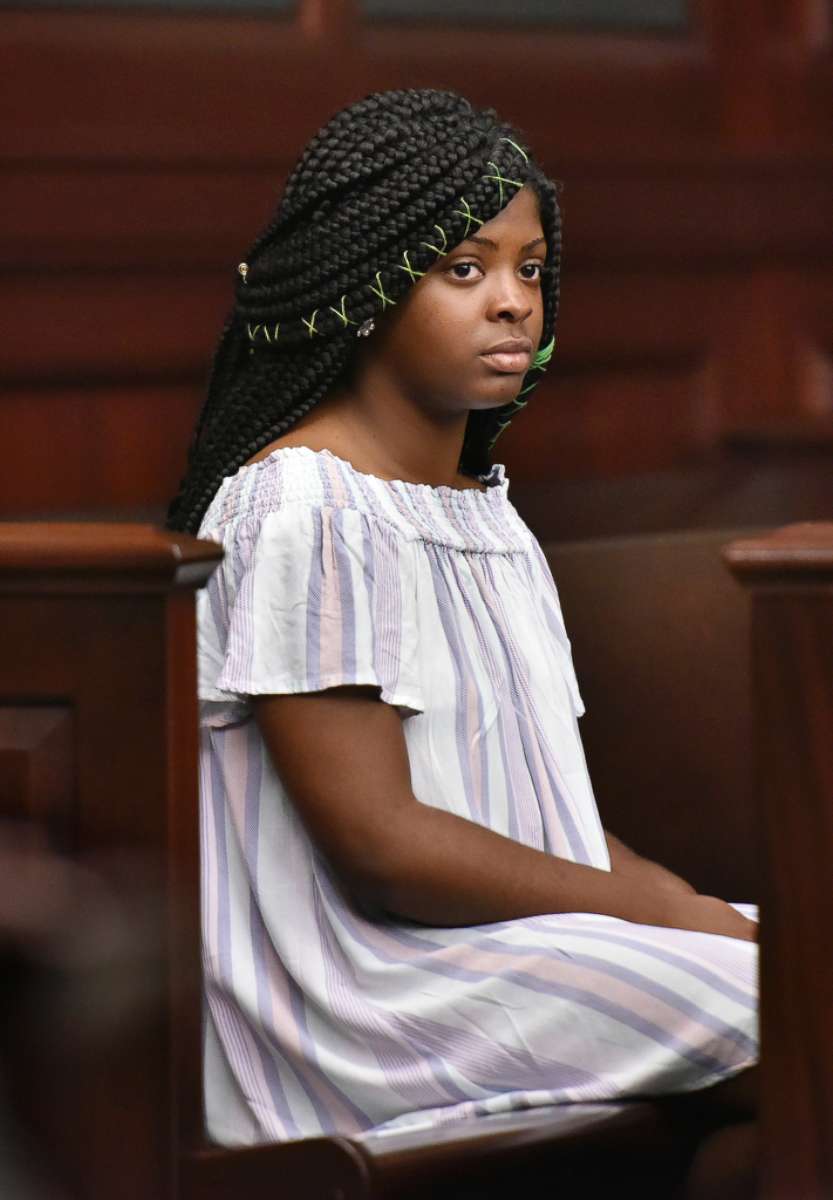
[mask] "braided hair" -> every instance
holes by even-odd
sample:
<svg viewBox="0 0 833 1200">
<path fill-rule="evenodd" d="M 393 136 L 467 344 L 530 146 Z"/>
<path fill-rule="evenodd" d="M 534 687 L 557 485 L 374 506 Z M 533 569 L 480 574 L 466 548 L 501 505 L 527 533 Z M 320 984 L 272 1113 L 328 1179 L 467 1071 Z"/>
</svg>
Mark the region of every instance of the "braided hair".
<svg viewBox="0 0 833 1200">
<path fill-rule="evenodd" d="M 239 266 L 235 302 L 225 324 L 211 364 L 206 398 L 197 420 L 180 489 L 168 508 L 166 527 L 194 533 L 221 482 L 265 446 L 284 434 L 337 384 L 348 377 L 358 347 L 356 333 L 368 319 L 396 303 L 433 262 L 501 211 L 527 182 L 536 191 L 548 251 L 542 274 L 544 355 L 539 351 L 516 399 L 496 409 L 469 412 L 459 468 L 470 475 L 487 473 L 491 446 L 537 382 L 551 351 L 558 308 L 561 228 L 556 184 L 534 163 L 517 130 L 501 122 L 493 108 L 478 110 L 456 92 L 424 88 L 375 92 L 337 112 L 310 141 L 289 176 L 275 215 Z"/>
</svg>

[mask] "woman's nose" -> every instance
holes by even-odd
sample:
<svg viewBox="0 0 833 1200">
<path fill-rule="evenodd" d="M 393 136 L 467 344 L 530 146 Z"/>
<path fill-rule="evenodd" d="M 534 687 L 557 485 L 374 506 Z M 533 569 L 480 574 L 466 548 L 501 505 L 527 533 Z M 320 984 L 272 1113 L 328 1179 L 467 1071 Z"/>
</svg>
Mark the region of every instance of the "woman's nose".
<svg viewBox="0 0 833 1200">
<path fill-rule="evenodd" d="M 500 285 L 496 287 L 490 304 L 490 317 L 502 319 L 510 317 L 517 322 L 526 319 L 533 312 L 533 302 L 530 296 L 528 285 L 524 285 L 516 276 L 501 277 Z"/>
</svg>

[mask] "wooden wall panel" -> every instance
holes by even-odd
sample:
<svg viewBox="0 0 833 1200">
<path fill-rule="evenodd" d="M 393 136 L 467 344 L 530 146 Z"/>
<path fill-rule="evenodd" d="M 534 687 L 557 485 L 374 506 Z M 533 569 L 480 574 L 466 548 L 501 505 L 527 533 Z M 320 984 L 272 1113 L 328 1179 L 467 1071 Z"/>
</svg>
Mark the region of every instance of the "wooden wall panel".
<svg viewBox="0 0 833 1200">
<path fill-rule="evenodd" d="M 60 843 L 66 844 L 70 840 L 67 834 L 72 825 L 75 776 L 72 711 L 68 705 L 23 705 L 0 706 L 0 818 L 38 823 Z"/>
<path fill-rule="evenodd" d="M 44 272 L 43 279 L 50 280 L 53 272 L 93 272 L 123 268 L 164 270 L 172 287 L 195 282 L 179 268 L 219 271 L 225 258 L 231 258 L 267 220 L 286 175 L 286 167 L 229 164 L 225 166 L 184 165 L 174 169 L 154 161 L 125 164 L 103 160 L 92 164 L 40 161 L 10 162 L 3 171 L 5 211 L 0 234 L 0 254 L 6 271 Z"/>
<path fill-rule="evenodd" d="M 626 35 L 361 24 L 353 0 L 303 0 L 297 19 L 249 14 L 63 11 L 7 13 L 2 33 L 9 118 L 0 132 L 0 180 L 6 204 L 0 234 L 0 278 L 12 331 L 0 346 L 0 432 L 9 451 L 0 491 L 0 510 L 7 515 L 158 509 L 176 485 L 214 344 L 232 296 L 236 264 L 268 217 L 305 142 L 339 107 L 376 89 L 411 86 L 453 87 L 480 104 L 492 104 L 525 132 L 550 174 L 564 182 L 565 249 L 558 347 L 545 383 L 496 448 L 518 481 L 558 475 L 601 477 L 678 465 L 708 454 L 728 429 L 767 417 L 833 414 L 831 300 L 833 289 L 833 58 L 829 4 L 815 0 L 693 0 L 688 35 Z"/>
<path fill-rule="evenodd" d="M 171 382 L 193 379 L 206 372 L 216 332 L 222 325 L 229 305 L 228 282 L 218 270 L 165 271 L 155 267 L 140 271 L 124 267 L 105 270 L 98 268 L 51 274 L 15 272 L 7 275 L 5 292 L 15 323 L 15 338 L 0 341 L 0 369 L 6 382 L 22 386 L 58 382 L 79 385 L 86 381 L 133 384 L 142 379 Z"/>
<path fill-rule="evenodd" d="M 566 374 L 548 392 L 537 397 L 534 419 L 516 423 L 494 447 L 498 460 L 524 463 L 526 477 L 545 479 L 552 474 L 564 478 L 649 472 L 669 465 L 685 465 L 700 440 L 698 427 L 702 424 L 701 399 L 707 379 L 706 368 L 680 363 L 663 366 L 599 370 Z"/>
<path fill-rule="evenodd" d="M 25 390 L 9 389 L 3 397 L 4 455 L 10 468 L 0 473 L 0 511 L 18 517 L 42 518 L 54 512 L 82 517 L 105 511 L 137 519 L 158 520 L 177 486 L 184 466 L 184 456 L 200 401 L 200 388 L 194 383 L 137 386 L 121 383 L 101 386 L 94 384 Z"/>
</svg>

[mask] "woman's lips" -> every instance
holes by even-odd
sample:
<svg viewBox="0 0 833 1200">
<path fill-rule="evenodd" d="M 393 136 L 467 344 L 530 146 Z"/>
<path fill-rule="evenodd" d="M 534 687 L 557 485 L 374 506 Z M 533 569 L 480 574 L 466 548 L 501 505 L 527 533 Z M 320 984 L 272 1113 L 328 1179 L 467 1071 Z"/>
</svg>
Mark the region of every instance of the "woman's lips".
<svg viewBox="0 0 833 1200">
<path fill-rule="evenodd" d="M 498 352 L 485 353 L 480 356 L 489 364 L 502 373 L 519 373 L 524 372 L 528 369 L 531 357 L 530 352 L 516 352 L 500 351 Z"/>
</svg>

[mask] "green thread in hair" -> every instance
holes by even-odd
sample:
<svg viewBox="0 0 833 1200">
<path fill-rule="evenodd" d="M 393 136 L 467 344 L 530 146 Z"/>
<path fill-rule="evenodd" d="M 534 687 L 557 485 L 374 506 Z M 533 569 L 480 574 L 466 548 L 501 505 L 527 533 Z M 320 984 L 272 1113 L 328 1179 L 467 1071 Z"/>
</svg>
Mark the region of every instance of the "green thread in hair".
<svg viewBox="0 0 833 1200">
<path fill-rule="evenodd" d="M 479 225 L 483 225 L 484 221 L 474 216 L 467 201 L 464 196 L 460 196 L 461 201 L 465 206 L 465 211 L 458 209 L 453 211 L 458 215 L 465 216 L 467 220 L 467 225 L 463 238 L 467 237 L 472 221 L 476 221 Z"/>
<path fill-rule="evenodd" d="M 504 196 L 503 186 L 505 183 L 514 185 L 520 188 L 524 186 L 523 182 L 508 178 L 503 176 L 495 163 L 490 160 L 487 160 L 494 169 L 496 173 L 495 175 L 484 175 L 483 179 L 494 180 L 498 182 L 499 190 L 499 203 L 502 208 Z"/>
<path fill-rule="evenodd" d="M 439 230 L 442 235 L 443 241 L 443 245 L 441 249 L 430 243 L 423 242 L 419 243 L 434 251 L 439 256 L 446 254 L 447 244 L 447 238 L 445 232 L 442 227 L 437 224 L 434 224 L 434 228 Z"/>
<path fill-rule="evenodd" d="M 491 451 L 500 435 L 510 422 L 507 421 L 500 421 L 498 425 L 497 429 L 494 435 L 490 440 L 488 444 L 488 449 Z"/>
<path fill-rule="evenodd" d="M 312 314 L 311 318 L 308 320 L 302 317 L 301 320 L 307 326 L 310 337 L 314 333 L 318 334 L 320 331 L 315 328 L 315 319 L 319 309 L 315 309 Z"/>
<path fill-rule="evenodd" d="M 341 299 L 340 309 L 337 309 L 332 306 L 328 306 L 330 310 L 336 314 L 343 322 L 343 327 L 347 327 L 348 324 L 356 324 L 356 322 L 346 316 L 345 308 L 346 294 L 344 294 Z"/>
<path fill-rule="evenodd" d="M 415 269 L 411 267 L 408 257 L 408 251 L 404 250 L 403 255 L 405 260 L 406 266 L 402 267 L 397 264 L 398 268 L 408 273 L 412 281 L 416 282 L 416 278 L 424 276 L 425 272 L 415 271 Z"/>
<path fill-rule="evenodd" d="M 396 302 L 386 296 L 384 290 L 380 275 L 381 273 L 377 271 L 375 277 L 379 288 L 374 287 L 373 284 L 367 284 L 370 288 L 383 302 L 383 312 L 388 304 L 395 306 Z"/>
<path fill-rule="evenodd" d="M 526 163 L 529 161 L 528 156 L 522 148 L 510 138 L 506 137 L 501 137 L 497 140 L 507 142 L 513 146 L 524 159 Z"/>
<path fill-rule="evenodd" d="M 531 369 L 545 369 L 551 358 L 555 344 L 555 336 L 553 336 L 548 344 L 537 352 L 534 357 Z"/>
</svg>

